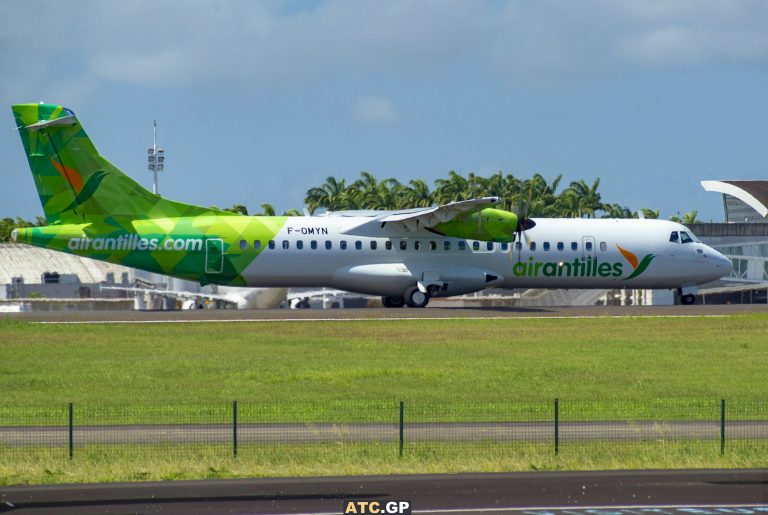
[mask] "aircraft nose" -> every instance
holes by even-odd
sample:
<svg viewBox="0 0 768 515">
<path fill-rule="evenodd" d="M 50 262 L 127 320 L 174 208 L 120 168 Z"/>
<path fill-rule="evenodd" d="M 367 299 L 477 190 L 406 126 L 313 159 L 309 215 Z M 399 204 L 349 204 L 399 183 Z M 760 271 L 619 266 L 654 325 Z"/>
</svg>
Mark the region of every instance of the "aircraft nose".
<svg viewBox="0 0 768 515">
<path fill-rule="evenodd" d="M 720 274 L 720 278 L 730 274 L 733 269 L 733 265 L 730 259 L 725 256 L 716 250 L 713 249 L 711 250 L 713 259 L 711 261 L 715 267 L 715 271 Z"/>
</svg>

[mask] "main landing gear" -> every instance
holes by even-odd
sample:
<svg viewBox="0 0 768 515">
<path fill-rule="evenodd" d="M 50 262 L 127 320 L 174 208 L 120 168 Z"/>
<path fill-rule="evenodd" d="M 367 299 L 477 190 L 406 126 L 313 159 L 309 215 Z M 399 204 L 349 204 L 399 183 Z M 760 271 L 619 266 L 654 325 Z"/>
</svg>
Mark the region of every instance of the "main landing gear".
<svg viewBox="0 0 768 515">
<path fill-rule="evenodd" d="M 429 292 L 426 293 L 421 291 L 417 286 L 412 286 L 407 289 L 402 297 L 398 296 L 394 297 L 390 296 L 382 297 L 382 302 L 385 308 L 398 308 L 406 305 L 412 308 L 422 308 L 427 305 L 431 297 Z"/>
</svg>

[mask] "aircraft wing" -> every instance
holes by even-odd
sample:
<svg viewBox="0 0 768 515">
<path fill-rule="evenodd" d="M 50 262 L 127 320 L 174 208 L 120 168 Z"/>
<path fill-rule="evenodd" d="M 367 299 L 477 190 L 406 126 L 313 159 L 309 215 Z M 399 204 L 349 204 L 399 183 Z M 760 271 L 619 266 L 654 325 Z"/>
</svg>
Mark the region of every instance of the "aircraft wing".
<svg viewBox="0 0 768 515">
<path fill-rule="evenodd" d="M 419 209 L 411 209 L 397 212 L 388 212 L 358 225 L 345 228 L 342 233 L 349 233 L 368 225 L 377 225 L 382 226 L 387 223 L 400 223 L 407 231 L 416 231 L 450 221 L 462 214 L 478 211 L 495 204 L 499 201 L 499 197 L 484 197 L 480 198 L 448 203 L 444 205 Z"/>
</svg>

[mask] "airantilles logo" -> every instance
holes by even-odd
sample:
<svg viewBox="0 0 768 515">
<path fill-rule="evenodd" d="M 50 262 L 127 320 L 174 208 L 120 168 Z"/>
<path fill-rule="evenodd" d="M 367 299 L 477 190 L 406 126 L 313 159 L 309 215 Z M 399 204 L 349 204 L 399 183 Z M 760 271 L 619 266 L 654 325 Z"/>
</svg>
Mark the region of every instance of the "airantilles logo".
<svg viewBox="0 0 768 515">
<path fill-rule="evenodd" d="M 107 173 L 101 170 L 94 173 L 89 177 L 87 182 L 84 185 L 82 176 L 78 171 L 72 168 L 68 167 L 54 159 L 51 155 L 50 160 L 53 166 L 70 185 L 75 193 L 76 199 L 68 206 L 61 210 L 66 211 L 74 208 L 78 204 L 82 204 L 92 197 L 107 174 Z"/>
<path fill-rule="evenodd" d="M 533 257 L 529 258 L 528 262 L 518 262 L 512 267 L 513 274 L 518 277 L 617 277 L 621 277 L 624 273 L 624 264 L 620 262 L 600 262 L 597 257 L 590 256 L 586 258 L 575 258 L 569 262 L 545 262 L 535 261 Z M 632 279 L 642 274 L 656 256 L 650 253 L 639 260 L 636 255 L 616 244 L 619 251 L 633 269 L 632 273 L 622 280 Z"/>
</svg>

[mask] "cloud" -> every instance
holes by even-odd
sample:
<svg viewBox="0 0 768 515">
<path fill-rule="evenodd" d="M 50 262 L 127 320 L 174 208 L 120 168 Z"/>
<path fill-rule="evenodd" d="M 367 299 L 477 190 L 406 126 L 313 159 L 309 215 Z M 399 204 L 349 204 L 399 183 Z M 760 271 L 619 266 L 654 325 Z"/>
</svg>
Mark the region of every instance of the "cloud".
<svg viewBox="0 0 768 515">
<path fill-rule="evenodd" d="M 536 81 L 561 77 L 588 76 L 628 65 L 646 67 L 730 63 L 763 65 L 768 57 L 768 3 L 761 0 L 585 0 L 577 3 L 558 0 L 420 0 L 326 0 L 305 4 L 279 1 L 135 0 L 127 3 L 86 0 L 52 3 L 39 0 L 6 0 L 0 4 L 0 59 L 6 79 L 0 87 L 2 97 L 15 96 L 52 80 L 73 84 L 79 81 L 91 85 L 118 83 L 144 86 L 179 86 L 204 82 L 241 81 L 249 84 L 312 80 L 327 75 L 346 71 L 395 73 L 440 69 L 468 59 L 481 65 L 490 80 L 500 77 Z"/>
<path fill-rule="evenodd" d="M 392 103 L 386 98 L 375 96 L 367 96 L 359 99 L 355 107 L 354 113 L 356 118 L 362 122 L 374 124 L 385 123 L 389 123 L 397 121 L 399 117 L 397 112 Z"/>
</svg>

